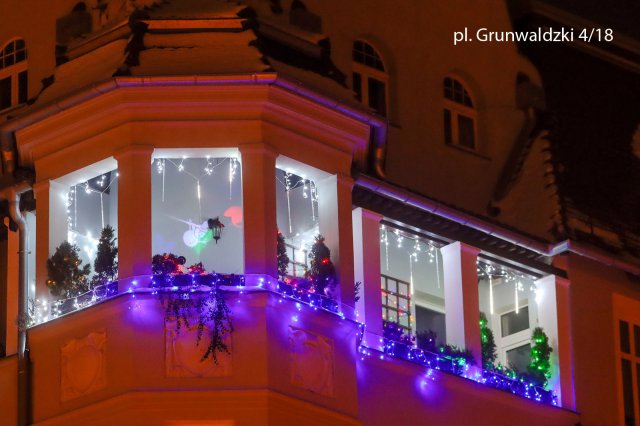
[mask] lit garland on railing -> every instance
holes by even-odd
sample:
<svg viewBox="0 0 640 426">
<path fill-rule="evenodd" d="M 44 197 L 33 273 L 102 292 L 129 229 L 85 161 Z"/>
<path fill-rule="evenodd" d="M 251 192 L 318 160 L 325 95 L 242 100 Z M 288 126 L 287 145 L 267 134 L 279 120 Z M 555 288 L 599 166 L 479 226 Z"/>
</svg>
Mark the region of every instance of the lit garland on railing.
<svg viewBox="0 0 640 426">
<path fill-rule="evenodd" d="M 362 344 L 365 327 L 363 323 L 357 323 L 360 331 L 357 342 L 361 360 L 374 356 L 382 360 L 390 357 L 411 362 L 428 368 L 427 377 L 435 380 L 434 372 L 439 371 L 469 379 L 487 386 L 540 402 L 558 406 L 557 396 L 552 392 L 527 381 L 522 377 L 510 377 L 496 371 L 485 370 L 470 376 L 470 365 L 465 357 L 449 355 L 443 351 L 433 352 L 381 337 L 380 342 L 382 351 L 370 348 Z M 149 288 L 138 288 L 135 279 L 127 291 L 134 299 L 137 293 L 154 294 L 180 294 L 188 299 L 194 293 L 210 292 L 212 287 L 219 288 L 223 291 L 237 291 L 242 295 L 247 289 L 244 275 L 204 274 L 164 274 L 149 276 L 150 284 Z M 294 302 L 297 310 L 301 311 L 305 305 L 315 311 L 321 310 L 335 315 L 344 320 L 345 317 L 336 301 L 319 294 L 309 293 L 306 289 L 298 288 L 283 282 L 278 282 L 275 289 L 266 288 L 262 279 L 257 285 L 258 291 L 272 291 L 280 295 L 279 304 L 288 299 Z M 51 314 L 42 322 L 83 309 L 112 298 L 118 296 L 118 282 L 112 282 L 96 287 L 89 292 L 73 298 L 58 301 L 51 303 Z M 297 314 L 291 320 L 298 321 Z"/>
</svg>

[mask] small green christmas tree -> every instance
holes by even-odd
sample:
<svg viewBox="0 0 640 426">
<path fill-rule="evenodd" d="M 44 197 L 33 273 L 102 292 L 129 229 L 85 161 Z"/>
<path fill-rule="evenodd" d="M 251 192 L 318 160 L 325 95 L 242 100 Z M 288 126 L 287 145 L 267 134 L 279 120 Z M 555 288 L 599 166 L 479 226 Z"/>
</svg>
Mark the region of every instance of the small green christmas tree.
<svg viewBox="0 0 640 426">
<path fill-rule="evenodd" d="M 488 321 L 486 315 L 481 311 L 480 316 L 481 346 L 482 354 L 482 363 L 485 368 L 490 368 L 494 366 L 494 363 L 497 356 L 496 350 L 496 346 L 494 336 L 492 330 L 488 326 Z"/>
<path fill-rule="evenodd" d="M 281 277 L 285 277 L 288 273 L 288 267 L 290 260 L 287 254 L 285 242 L 285 238 L 279 229 L 277 232 L 277 254 L 278 268 L 278 272 Z"/>
<path fill-rule="evenodd" d="M 315 293 L 325 295 L 329 295 L 334 288 L 336 283 L 335 270 L 334 266 L 330 259 L 330 250 L 324 243 L 325 240 L 323 236 L 319 235 L 315 237 L 315 242 L 312 247 L 311 251 L 309 255 L 310 259 L 310 269 L 306 272 L 306 277 L 310 282 Z"/>
<path fill-rule="evenodd" d="M 97 249 L 97 254 L 94 263 L 94 270 L 95 274 L 92 281 L 92 286 L 100 285 L 116 279 L 118 271 L 118 264 L 117 259 L 118 249 L 115 243 L 116 242 L 115 231 L 109 224 L 102 230 Z"/>
<path fill-rule="evenodd" d="M 82 261 L 79 256 L 80 248 L 65 241 L 58 246 L 53 256 L 47 260 L 48 279 L 46 283 L 52 294 L 60 298 L 69 298 L 83 293 L 89 290 L 88 276 L 90 273 L 90 265 L 86 265 L 82 266 Z"/>
<path fill-rule="evenodd" d="M 528 367 L 528 372 L 534 382 L 540 386 L 546 387 L 548 380 L 551 376 L 551 371 L 550 357 L 552 350 L 547 336 L 541 327 L 536 327 L 532 333 L 531 362 Z"/>
</svg>

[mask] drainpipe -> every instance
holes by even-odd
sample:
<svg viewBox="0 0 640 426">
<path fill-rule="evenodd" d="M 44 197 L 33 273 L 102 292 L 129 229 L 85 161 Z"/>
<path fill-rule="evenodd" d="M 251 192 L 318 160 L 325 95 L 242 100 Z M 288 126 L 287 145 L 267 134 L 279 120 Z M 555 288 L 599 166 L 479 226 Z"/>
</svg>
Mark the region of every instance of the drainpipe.
<svg viewBox="0 0 640 426">
<path fill-rule="evenodd" d="M 31 189 L 29 183 L 23 182 L 8 188 L 0 193 L 0 199 L 7 199 L 9 203 L 9 216 L 17 224 L 19 231 L 19 276 L 18 299 L 18 426 L 25 426 L 29 424 L 30 416 L 30 394 L 29 390 L 30 380 L 30 367 L 27 334 L 28 294 L 28 230 L 26 220 L 20 209 L 20 198 L 23 193 Z"/>
</svg>

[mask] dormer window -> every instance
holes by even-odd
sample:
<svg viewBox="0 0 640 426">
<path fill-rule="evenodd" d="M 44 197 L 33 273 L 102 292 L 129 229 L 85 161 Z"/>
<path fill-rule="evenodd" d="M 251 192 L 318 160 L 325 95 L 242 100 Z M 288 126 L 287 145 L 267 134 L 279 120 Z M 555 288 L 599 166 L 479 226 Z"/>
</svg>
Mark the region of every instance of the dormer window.
<svg viewBox="0 0 640 426">
<path fill-rule="evenodd" d="M 353 89 L 358 100 L 378 113 L 382 115 L 387 115 L 387 95 L 388 75 L 381 57 L 375 48 L 370 44 L 364 41 L 359 40 L 354 42 L 353 47 L 353 73 L 352 77 Z"/>
<path fill-rule="evenodd" d="M 472 150 L 477 150 L 477 133 L 476 129 L 477 113 L 470 94 L 461 82 L 453 78 L 448 77 L 444 79 L 444 133 L 445 143 L 461 147 Z"/>
<path fill-rule="evenodd" d="M 25 41 L 22 39 L 15 39 L 6 44 L 0 52 L 0 111 L 25 102 L 27 101 L 28 85 L 27 62 L 27 53 Z"/>
</svg>

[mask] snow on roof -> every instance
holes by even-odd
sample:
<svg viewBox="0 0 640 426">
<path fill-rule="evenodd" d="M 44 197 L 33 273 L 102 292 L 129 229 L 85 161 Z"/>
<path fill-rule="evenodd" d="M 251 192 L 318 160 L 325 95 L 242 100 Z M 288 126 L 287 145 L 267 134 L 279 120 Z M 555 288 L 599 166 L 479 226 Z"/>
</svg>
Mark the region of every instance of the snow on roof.
<svg viewBox="0 0 640 426">
<path fill-rule="evenodd" d="M 234 73 L 263 71 L 269 67 L 261 61 L 262 54 L 255 48 L 249 44 L 255 40 L 255 35 L 251 30 L 239 33 L 225 33 L 221 32 L 186 34 L 146 34 L 144 42 L 147 49 L 140 52 L 139 65 L 131 68 L 132 75 L 192 75 Z"/>
<path fill-rule="evenodd" d="M 238 5 L 236 0 L 169 0 L 158 7 L 154 8 L 149 11 L 150 19 L 198 19 L 233 18 L 237 18 L 239 12 L 247 7 L 246 5 Z"/>
<path fill-rule="evenodd" d="M 110 43 L 73 60 L 59 66 L 56 70 L 54 76 L 54 83 L 43 91 L 35 102 L 35 105 L 42 105 L 70 94 L 88 85 L 108 79 L 121 67 L 125 59 L 125 49 L 127 44 L 127 40 L 121 39 Z"/>
</svg>

